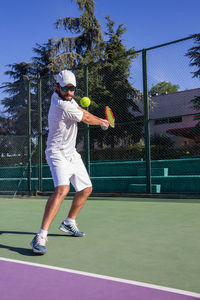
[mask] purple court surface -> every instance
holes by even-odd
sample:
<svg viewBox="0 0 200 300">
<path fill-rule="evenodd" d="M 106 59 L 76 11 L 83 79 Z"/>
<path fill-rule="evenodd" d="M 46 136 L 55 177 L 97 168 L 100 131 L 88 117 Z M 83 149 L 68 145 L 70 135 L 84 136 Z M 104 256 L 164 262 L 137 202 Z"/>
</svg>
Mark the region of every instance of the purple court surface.
<svg viewBox="0 0 200 300">
<path fill-rule="evenodd" d="M 68 299 L 73 300 L 123 300 L 121 299 L 130 300 L 191 300 L 200 299 L 200 294 L 162 287 L 126 280 L 93 274 L 53 267 L 0 258 L 0 300 L 33 300 L 37 299 L 50 300 Z"/>
</svg>

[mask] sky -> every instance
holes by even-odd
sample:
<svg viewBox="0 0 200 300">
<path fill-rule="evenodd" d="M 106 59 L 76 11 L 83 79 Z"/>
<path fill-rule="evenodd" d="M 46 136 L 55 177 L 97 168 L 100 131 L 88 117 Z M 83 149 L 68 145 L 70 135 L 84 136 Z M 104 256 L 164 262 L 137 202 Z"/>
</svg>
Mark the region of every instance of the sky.
<svg viewBox="0 0 200 300">
<path fill-rule="evenodd" d="M 102 27 L 103 32 L 105 32 L 105 16 L 109 15 L 116 25 L 116 27 L 123 23 L 127 30 L 123 37 L 124 39 L 123 43 L 128 48 L 134 47 L 138 50 L 146 48 L 187 37 L 190 35 L 200 32 L 200 20 L 199 16 L 200 6 L 200 0 L 170 0 L 166 1 L 154 0 L 145 0 L 141 1 L 129 0 L 95 0 L 95 15 Z M 38 44 L 42 44 L 47 42 L 49 38 L 53 37 L 57 38 L 71 35 L 62 30 L 57 30 L 54 25 L 57 19 L 67 17 L 79 17 L 80 12 L 75 1 L 67 0 L 8 0 L 6 1 L 1 1 L 0 18 L 1 51 L 0 60 L 0 85 L 10 80 L 8 76 L 4 74 L 9 69 L 7 65 L 24 61 L 29 63 L 34 54 L 32 49 Z M 148 62 L 149 86 L 153 85 L 163 80 L 172 82 L 174 84 L 179 84 L 182 90 L 185 89 L 195 88 L 199 86 L 199 80 L 192 79 L 191 70 L 188 66 L 188 60 L 184 55 L 185 51 L 194 45 L 192 40 L 184 43 L 162 49 L 154 50 L 149 53 Z M 140 56 L 132 67 L 132 81 L 138 88 L 142 88 L 141 61 Z"/>
</svg>

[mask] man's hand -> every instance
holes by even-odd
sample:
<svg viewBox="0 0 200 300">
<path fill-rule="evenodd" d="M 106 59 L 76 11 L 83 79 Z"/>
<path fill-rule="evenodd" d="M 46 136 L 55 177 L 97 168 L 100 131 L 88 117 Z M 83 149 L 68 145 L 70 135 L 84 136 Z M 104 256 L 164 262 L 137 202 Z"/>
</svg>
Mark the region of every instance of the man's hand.
<svg viewBox="0 0 200 300">
<path fill-rule="evenodd" d="M 105 119 L 101 119 L 102 123 L 100 125 L 103 130 L 107 130 L 109 128 L 110 122 L 109 121 Z"/>
<path fill-rule="evenodd" d="M 83 111 L 83 114 L 82 121 L 87 124 L 92 125 L 100 125 L 103 130 L 107 130 L 109 128 L 110 122 L 105 119 L 102 119 L 98 117 L 83 109 L 79 106 L 78 108 L 82 111 Z"/>
</svg>

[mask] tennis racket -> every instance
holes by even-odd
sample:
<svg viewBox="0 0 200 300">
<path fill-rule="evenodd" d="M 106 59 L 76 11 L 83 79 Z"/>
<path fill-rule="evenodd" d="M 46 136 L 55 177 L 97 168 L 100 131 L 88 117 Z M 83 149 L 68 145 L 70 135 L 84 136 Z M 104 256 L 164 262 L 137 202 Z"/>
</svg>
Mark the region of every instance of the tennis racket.
<svg viewBox="0 0 200 300">
<path fill-rule="evenodd" d="M 110 123 L 110 125 L 113 129 L 115 126 L 115 120 L 112 110 L 107 106 L 105 107 L 105 111 L 106 121 L 107 119 Z"/>
</svg>

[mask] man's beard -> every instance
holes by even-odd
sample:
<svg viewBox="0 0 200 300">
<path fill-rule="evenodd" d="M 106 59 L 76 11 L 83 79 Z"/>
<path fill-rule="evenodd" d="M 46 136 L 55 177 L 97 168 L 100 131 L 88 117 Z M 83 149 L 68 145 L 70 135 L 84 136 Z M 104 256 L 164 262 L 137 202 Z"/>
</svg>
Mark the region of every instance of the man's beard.
<svg viewBox="0 0 200 300">
<path fill-rule="evenodd" d="M 70 97 L 70 99 L 66 99 L 60 92 L 61 91 L 57 91 L 56 89 L 56 91 L 60 98 L 64 100 L 65 101 L 71 101 L 72 100 L 72 96 L 68 96 L 66 97 Z"/>
</svg>

